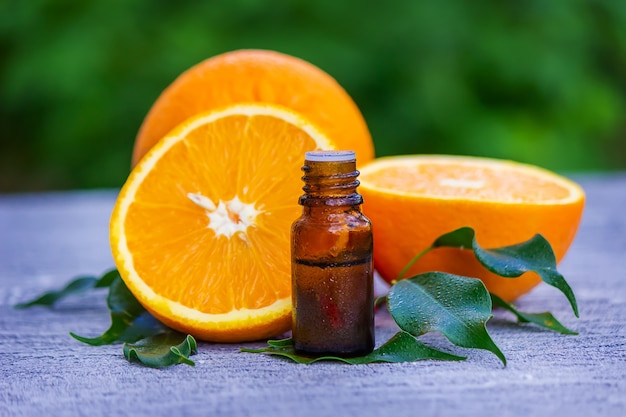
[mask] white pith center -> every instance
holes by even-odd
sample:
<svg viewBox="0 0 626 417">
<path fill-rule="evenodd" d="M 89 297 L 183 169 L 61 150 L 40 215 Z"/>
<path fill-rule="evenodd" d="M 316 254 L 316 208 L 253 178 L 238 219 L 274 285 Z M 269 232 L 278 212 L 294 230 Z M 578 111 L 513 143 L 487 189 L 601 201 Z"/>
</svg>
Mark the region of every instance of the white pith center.
<svg viewBox="0 0 626 417">
<path fill-rule="evenodd" d="M 239 237 L 247 241 L 246 232 L 248 227 L 254 225 L 257 215 L 262 212 L 255 208 L 254 204 L 244 203 L 236 195 L 232 200 L 224 202 L 220 200 L 217 205 L 210 199 L 200 193 L 188 193 L 187 197 L 198 206 L 204 208 L 210 220 L 208 227 L 215 231 L 216 236 L 222 235 L 230 238 L 232 236 L 240 232 Z"/>
</svg>

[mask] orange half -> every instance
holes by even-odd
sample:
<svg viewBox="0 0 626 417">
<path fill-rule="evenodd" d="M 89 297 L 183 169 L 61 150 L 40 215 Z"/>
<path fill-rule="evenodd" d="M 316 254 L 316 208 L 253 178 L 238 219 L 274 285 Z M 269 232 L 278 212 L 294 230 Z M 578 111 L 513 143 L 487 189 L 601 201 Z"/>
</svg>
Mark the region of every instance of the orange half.
<svg viewBox="0 0 626 417">
<path fill-rule="evenodd" d="M 232 342 L 255 340 L 275 336 L 289 329 L 291 320 L 290 225 L 300 212 L 297 201 L 301 191 L 300 170 L 305 152 L 314 149 L 334 149 L 335 145 L 312 124 L 297 113 L 279 106 L 266 104 L 241 104 L 198 115 L 187 120 L 157 143 L 133 170 L 119 195 L 111 217 L 110 230 L 111 247 L 115 262 L 126 285 L 145 308 L 170 327 L 207 341 Z"/>
<path fill-rule="evenodd" d="M 374 227 L 375 264 L 379 273 L 389 282 L 395 280 L 402 269 L 416 254 L 430 246 L 438 236 L 467 225 L 475 229 L 478 243 L 483 247 L 490 248 L 521 243 L 539 232 L 551 243 L 558 262 L 562 259 L 574 238 L 582 215 L 585 197 L 582 189 L 571 180 L 539 167 L 508 161 L 484 158 L 436 155 L 415 155 L 380 158 L 361 168 L 361 185 L 359 189 L 364 198 L 364 212 L 372 220 Z M 431 271 L 440 271 L 481 278 L 490 290 L 509 302 L 527 292 L 541 281 L 536 274 L 528 273 L 519 278 L 503 278 L 489 272 L 477 262 L 470 251 L 445 248 L 430 251 L 410 269 L 409 274 Z"/>
</svg>

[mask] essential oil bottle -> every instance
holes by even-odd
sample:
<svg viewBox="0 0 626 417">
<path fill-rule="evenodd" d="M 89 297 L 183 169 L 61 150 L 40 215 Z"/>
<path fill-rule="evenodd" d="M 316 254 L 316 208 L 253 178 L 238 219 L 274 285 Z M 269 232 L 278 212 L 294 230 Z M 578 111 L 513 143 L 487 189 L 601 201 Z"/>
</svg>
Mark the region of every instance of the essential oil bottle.
<svg viewBox="0 0 626 417">
<path fill-rule="evenodd" d="M 291 233 L 293 319 L 292 334 L 295 350 L 300 353 L 354 356 L 372 352 L 374 345 L 374 306 L 372 250 L 373 246 L 371 222 L 361 211 L 362 196 L 357 193 L 358 186 L 355 153 L 351 151 L 314 151 L 306 153 L 303 169 L 304 193 L 298 203 L 303 206 L 302 216 L 293 223 Z"/>
</svg>

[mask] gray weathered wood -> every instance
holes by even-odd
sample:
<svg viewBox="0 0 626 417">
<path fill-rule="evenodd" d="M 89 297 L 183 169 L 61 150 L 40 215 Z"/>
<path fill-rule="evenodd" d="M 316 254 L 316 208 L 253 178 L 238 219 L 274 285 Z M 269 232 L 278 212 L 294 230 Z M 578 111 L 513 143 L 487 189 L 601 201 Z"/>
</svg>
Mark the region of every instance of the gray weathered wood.
<svg viewBox="0 0 626 417">
<path fill-rule="evenodd" d="M 112 191 L 78 192 L 0 196 L 0 416 L 74 416 L 159 416 L 163 415 L 210 416 L 414 416 L 431 415 L 454 416 L 494 415 L 505 416 L 626 416 L 626 174 L 577 177 L 587 192 L 588 201 L 581 229 L 568 256 L 560 267 L 578 297 L 582 317 L 576 320 L 561 293 L 544 284 L 519 300 L 519 308 L 529 311 L 551 310 L 565 325 L 580 332 L 579 336 L 564 336 L 531 327 L 521 329 L 510 324 L 511 317 L 501 312 L 489 325 L 490 331 L 510 362 L 505 369 L 491 353 L 455 348 L 438 335 L 426 335 L 423 340 L 443 349 L 468 356 L 468 361 L 457 363 L 429 361 L 405 364 L 382 364 L 354 366 L 326 363 L 304 366 L 260 355 L 239 353 L 239 345 L 200 344 L 195 368 L 182 365 L 157 371 L 130 364 L 123 359 L 120 346 L 90 347 L 68 337 L 69 330 L 84 335 L 97 335 L 109 325 L 103 291 L 66 301 L 53 309 L 39 308 L 16 310 L 11 306 L 49 289 L 57 288 L 78 274 L 98 274 L 113 266 L 108 245 L 108 219 L 116 194 Z M 377 314 L 377 336 L 379 344 L 395 332 L 393 323 L 385 313 Z"/>
</svg>

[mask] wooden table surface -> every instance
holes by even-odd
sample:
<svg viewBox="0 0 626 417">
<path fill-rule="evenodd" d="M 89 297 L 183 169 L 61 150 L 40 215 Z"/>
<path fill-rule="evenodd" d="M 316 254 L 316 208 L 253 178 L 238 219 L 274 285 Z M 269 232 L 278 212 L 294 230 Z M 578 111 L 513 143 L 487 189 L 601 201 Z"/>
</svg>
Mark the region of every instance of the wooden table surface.
<svg viewBox="0 0 626 417">
<path fill-rule="evenodd" d="M 505 312 L 489 322 L 490 333 L 509 360 L 505 369 L 492 353 L 453 347 L 439 334 L 426 335 L 422 341 L 469 358 L 463 362 L 426 361 L 398 364 L 345 365 L 334 363 L 299 365 L 265 356 L 238 352 L 241 345 L 199 344 L 195 368 L 183 365 L 157 370 L 130 364 L 123 359 L 120 345 L 93 347 L 74 341 L 67 332 L 90 336 L 99 334 L 108 327 L 109 319 L 103 291 L 67 300 L 54 308 L 14 309 L 12 305 L 62 285 L 77 274 L 99 274 L 113 266 L 108 243 L 108 221 L 117 191 L 105 190 L 0 196 L 0 416 L 163 416 L 167 415 L 194 416 L 438 416 L 626 416 L 626 173 L 573 176 L 586 190 L 588 200 L 578 236 L 560 268 L 577 295 L 581 319 L 575 319 L 563 295 L 544 283 L 518 301 L 518 307 L 525 311 L 552 311 L 565 325 L 581 333 L 576 336 L 561 335 L 530 326 L 519 328 Z M 382 343 L 397 330 L 385 311 L 377 313 L 377 340 Z"/>
</svg>

